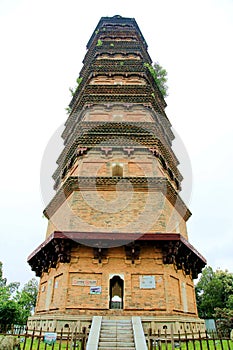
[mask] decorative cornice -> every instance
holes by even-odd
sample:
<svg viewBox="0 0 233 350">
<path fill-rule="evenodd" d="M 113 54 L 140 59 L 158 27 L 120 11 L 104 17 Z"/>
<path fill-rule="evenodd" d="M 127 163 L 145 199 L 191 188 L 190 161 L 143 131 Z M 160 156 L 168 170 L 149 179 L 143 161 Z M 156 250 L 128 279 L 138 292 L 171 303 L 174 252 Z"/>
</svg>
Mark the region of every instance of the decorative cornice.
<svg viewBox="0 0 233 350">
<path fill-rule="evenodd" d="M 206 260 L 182 235 L 175 233 L 161 233 L 157 232 L 144 234 L 121 233 L 93 232 L 68 232 L 54 231 L 37 249 L 32 252 L 28 258 L 28 263 L 39 278 L 44 272 L 48 272 L 50 268 L 55 268 L 59 262 L 66 263 L 70 263 L 71 253 L 71 247 L 79 245 L 86 245 L 90 246 L 90 241 L 93 248 L 93 258 L 98 260 L 100 264 L 107 256 L 109 244 L 115 243 L 125 247 L 126 258 L 133 263 L 140 258 L 141 250 L 142 245 L 154 243 L 156 247 L 162 250 L 164 264 L 173 264 L 176 270 L 182 270 L 186 275 L 190 275 L 193 279 L 197 278 L 202 269 L 206 264 Z"/>
</svg>

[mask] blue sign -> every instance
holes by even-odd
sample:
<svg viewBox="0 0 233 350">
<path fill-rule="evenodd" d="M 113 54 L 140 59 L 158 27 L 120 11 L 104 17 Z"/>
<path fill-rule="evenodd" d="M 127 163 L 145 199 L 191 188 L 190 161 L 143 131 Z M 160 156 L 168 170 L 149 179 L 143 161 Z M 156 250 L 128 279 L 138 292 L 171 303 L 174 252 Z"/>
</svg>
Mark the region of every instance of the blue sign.
<svg viewBox="0 0 233 350">
<path fill-rule="evenodd" d="M 44 343 L 47 343 L 45 344 L 51 345 L 55 343 L 57 338 L 57 333 L 56 333 L 46 332 L 48 333 L 44 333 Z"/>
</svg>

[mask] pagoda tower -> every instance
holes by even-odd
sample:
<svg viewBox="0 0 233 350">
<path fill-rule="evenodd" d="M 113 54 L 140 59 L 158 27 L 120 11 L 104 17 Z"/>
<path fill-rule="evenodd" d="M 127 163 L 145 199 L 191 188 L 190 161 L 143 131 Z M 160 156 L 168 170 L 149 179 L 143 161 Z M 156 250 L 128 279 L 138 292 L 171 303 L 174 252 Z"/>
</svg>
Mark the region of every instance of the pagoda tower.
<svg viewBox="0 0 233 350">
<path fill-rule="evenodd" d="M 174 325 L 174 331 L 191 330 L 195 333 L 204 328 L 203 321 L 198 318 L 193 282 L 207 262 L 188 241 L 186 223 L 191 214 L 180 196 L 182 176 L 178 168 L 179 163 L 172 149 L 173 133 L 165 112 L 166 102 L 153 76 L 152 61 L 147 50 L 147 44 L 134 18 L 114 17 L 101 17 L 87 45 L 87 50 L 69 109 L 69 113 L 62 136 L 64 143 L 64 148 L 57 161 L 57 168 L 53 174 L 55 195 L 44 210 L 48 223 L 45 241 L 29 256 L 28 262 L 40 281 L 35 315 L 28 319 L 29 327 L 48 329 L 70 327 L 75 324 L 90 326 L 93 315 L 116 317 L 141 316 L 144 330 L 170 329 L 170 324 Z"/>
</svg>

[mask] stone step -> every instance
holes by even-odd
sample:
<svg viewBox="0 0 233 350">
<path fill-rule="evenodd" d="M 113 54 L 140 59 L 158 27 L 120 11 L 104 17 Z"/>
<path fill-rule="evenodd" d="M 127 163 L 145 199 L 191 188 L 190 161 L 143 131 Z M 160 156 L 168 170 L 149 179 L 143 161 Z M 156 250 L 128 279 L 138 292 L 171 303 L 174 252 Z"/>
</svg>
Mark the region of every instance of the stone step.
<svg viewBox="0 0 233 350">
<path fill-rule="evenodd" d="M 104 334 L 103 335 L 101 334 L 99 338 L 100 339 L 111 339 L 115 338 L 120 340 L 125 341 L 128 339 L 134 339 L 132 334 L 130 334 L 127 336 L 123 336 L 119 334 L 112 334 L 112 336 L 111 336 Z"/>
<path fill-rule="evenodd" d="M 113 350 L 126 350 L 126 348 L 124 347 L 122 347 L 118 345 L 117 347 L 111 347 L 110 349 Z M 99 345 L 98 350 L 109 350 L 109 347 L 110 346 L 104 347 L 106 346 L 102 346 L 100 347 Z M 135 350 L 135 347 L 128 347 L 127 350 Z"/>
<path fill-rule="evenodd" d="M 132 328 L 132 325 L 130 324 L 124 324 L 126 325 L 121 324 L 117 325 L 109 324 L 104 324 L 100 326 L 102 327 L 100 328 L 104 327 L 102 328 L 116 328 L 125 329 Z"/>
<path fill-rule="evenodd" d="M 130 327 L 133 325 L 129 323 L 125 324 L 120 323 L 116 324 L 110 323 L 105 323 L 101 324 L 102 326 L 107 327 Z"/>
<path fill-rule="evenodd" d="M 131 320 L 102 320 L 102 323 L 105 324 L 105 323 L 112 324 L 131 324 Z"/>
<path fill-rule="evenodd" d="M 128 340 L 133 341 L 134 339 L 133 335 L 131 333 L 129 336 L 125 337 L 126 336 L 122 336 L 119 334 L 113 334 L 110 338 L 110 336 L 103 335 L 101 334 L 99 338 L 99 340 L 101 340 L 105 339 L 109 341 L 109 340 L 113 339 L 117 339 L 119 341 L 126 341 Z"/>
<path fill-rule="evenodd" d="M 133 337 L 133 333 L 132 332 L 128 333 L 122 333 L 116 332 L 118 333 L 106 332 L 100 332 L 100 336 L 99 336 L 100 338 L 104 337 L 106 338 L 117 337 L 121 337 L 122 339 L 126 339 L 130 337 Z"/>
<path fill-rule="evenodd" d="M 117 326 L 126 326 L 131 325 L 131 323 L 127 323 L 129 322 L 125 323 L 117 322 L 118 323 L 114 322 L 102 322 L 102 325 L 106 325 Z"/>
<path fill-rule="evenodd" d="M 104 329 L 106 330 L 101 330 L 100 334 L 124 334 L 122 335 L 132 334 L 132 331 L 126 330 L 118 331 L 120 330 L 112 330 Z"/>
<path fill-rule="evenodd" d="M 104 328 L 108 328 L 115 329 L 113 328 L 124 329 L 132 329 L 132 325 L 128 324 L 130 325 L 112 325 L 104 324 L 106 325 L 101 325 L 101 329 Z"/>
<path fill-rule="evenodd" d="M 101 331 L 100 336 L 100 338 L 113 338 L 113 337 L 121 339 L 127 339 L 132 338 L 133 340 L 133 334 L 131 333 L 127 334 L 123 334 L 119 333 L 121 334 L 117 333 L 119 334 L 114 333 L 116 334 L 110 333 L 102 333 Z"/>
<path fill-rule="evenodd" d="M 100 328 L 102 329 L 100 330 L 115 331 L 126 331 L 131 332 L 133 328 L 131 327 L 110 327 L 104 326 Z"/>
<path fill-rule="evenodd" d="M 114 347 L 114 346 L 118 348 L 118 346 L 120 346 L 124 348 L 124 349 L 128 349 L 130 347 L 134 347 L 134 342 L 117 342 L 113 341 L 105 342 L 99 341 L 99 342 L 98 346 L 100 347 L 102 346 L 109 347 L 109 349 L 113 349 L 111 348 Z"/>
<path fill-rule="evenodd" d="M 131 319 L 119 320 L 109 319 L 102 319 L 98 345 L 98 350 L 116 350 L 114 349 L 121 350 L 135 350 L 132 322 Z"/>
<path fill-rule="evenodd" d="M 117 333 L 105 332 L 101 332 L 100 335 L 100 337 L 104 337 L 108 338 L 115 337 L 121 337 L 125 339 L 127 339 L 127 337 L 130 337 L 134 335 L 130 332 L 131 333 Z"/>
</svg>

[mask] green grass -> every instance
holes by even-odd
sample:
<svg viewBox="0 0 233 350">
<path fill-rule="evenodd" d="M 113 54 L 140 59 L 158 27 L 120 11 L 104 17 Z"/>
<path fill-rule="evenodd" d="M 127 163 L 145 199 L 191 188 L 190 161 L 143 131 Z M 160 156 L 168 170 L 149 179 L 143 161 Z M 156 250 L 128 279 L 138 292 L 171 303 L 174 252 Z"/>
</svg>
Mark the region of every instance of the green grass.
<svg viewBox="0 0 233 350">
<path fill-rule="evenodd" d="M 40 341 L 40 344 L 39 349 L 42 350 L 46 349 L 47 350 L 52 350 L 52 347 L 54 350 L 59 350 L 60 341 L 59 340 L 55 342 L 54 346 L 46 344 L 42 341 Z M 61 344 L 61 349 L 64 350 L 68 349 L 68 350 L 72 349 L 72 350 L 74 349 L 73 345 L 72 348 L 69 341 L 67 346 L 67 341 L 62 341 Z M 30 350 L 31 344 L 31 339 L 27 337 L 26 342 L 25 350 Z M 37 350 L 38 346 L 38 341 L 37 339 L 33 339 L 32 350 Z M 81 341 L 78 341 L 77 339 L 75 350 L 81 350 Z M 21 350 L 23 349 L 24 343 L 22 342 L 21 341 L 20 346 Z"/>
<path fill-rule="evenodd" d="M 222 348 L 225 350 L 231 349 L 233 350 L 233 341 L 229 342 L 229 346 L 228 348 L 228 343 L 226 340 L 222 340 L 223 347 L 221 347 L 221 343 L 220 340 L 208 340 L 209 348 L 206 340 L 201 340 L 202 348 L 199 341 L 195 341 L 195 348 L 193 342 L 188 341 L 188 346 L 187 348 L 186 343 L 182 342 L 180 347 L 175 348 L 175 349 L 188 350 L 216 350 L 222 350 Z M 167 348 L 165 343 L 162 343 L 160 347 L 160 349 L 158 345 L 151 348 L 154 350 L 159 350 L 157 349 L 166 350 L 166 349 L 170 350 L 173 348 L 172 347 L 170 343 L 167 343 Z M 215 341 L 215 346 L 214 344 Z"/>
</svg>

